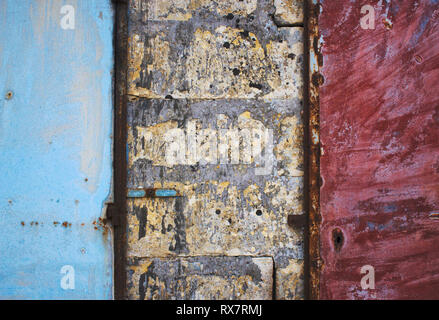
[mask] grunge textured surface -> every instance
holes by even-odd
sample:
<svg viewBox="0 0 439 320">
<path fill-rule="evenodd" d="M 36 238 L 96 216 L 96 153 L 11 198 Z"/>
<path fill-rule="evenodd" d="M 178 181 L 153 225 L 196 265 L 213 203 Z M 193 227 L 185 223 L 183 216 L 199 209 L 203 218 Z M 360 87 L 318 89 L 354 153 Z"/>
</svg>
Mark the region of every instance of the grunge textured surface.
<svg viewBox="0 0 439 320">
<path fill-rule="evenodd" d="M 128 284 L 130 297 L 138 299 L 220 298 L 231 299 L 303 299 L 303 230 L 292 229 L 287 223 L 288 214 L 303 214 L 303 35 L 301 2 L 289 1 L 282 5 L 277 1 L 260 0 L 234 1 L 188 1 L 131 1 L 129 14 L 128 129 L 128 189 L 149 188 L 177 190 L 179 198 L 133 198 L 128 200 Z M 266 174 L 260 175 L 254 170 L 264 165 L 257 161 L 255 150 L 266 155 L 270 151 L 268 142 L 258 146 L 254 143 L 266 129 L 272 132 L 272 163 Z M 178 132 L 182 155 L 180 162 L 169 161 L 167 134 L 171 132 Z M 190 153 L 191 141 L 197 144 L 201 157 Z M 237 146 L 235 155 L 231 150 L 233 143 Z"/>
<path fill-rule="evenodd" d="M 323 183 L 321 194 L 322 225 L 321 232 L 321 252 L 324 264 L 321 279 L 321 299 L 439 299 L 439 222 L 433 214 L 439 210 L 439 96 L 438 92 L 439 72 L 438 38 L 439 32 L 438 1 L 370 1 L 375 9 L 375 29 L 363 30 L 360 26 L 360 10 L 365 1 L 326 1 L 322 2 L 319 24 L 321 34 L 324 84 L 320 87 L 322 152 L 321 167 Z M 375 290 L 363 290 L 360 284 L 362 276 L 360 270 L 365 264 L 375 267 Z"/>
<path fill-rule="evenodd" d="M 214 299 L 218 300 L 231 299 L 259 299 L 264 300 L 271 299 L 273 283 L 273 258 L 265 257 L 254 258 L 250 257 L 191 257 L 189 258 L 180 258 L 162 259 L 158 258 L 148 259 L 135 259 L 131 265 L 129 278 L 134 282 L 130 295 L 137 299 L 159 299 L 184 300 L 193 299 L 197 300 Z"/>
</svg>

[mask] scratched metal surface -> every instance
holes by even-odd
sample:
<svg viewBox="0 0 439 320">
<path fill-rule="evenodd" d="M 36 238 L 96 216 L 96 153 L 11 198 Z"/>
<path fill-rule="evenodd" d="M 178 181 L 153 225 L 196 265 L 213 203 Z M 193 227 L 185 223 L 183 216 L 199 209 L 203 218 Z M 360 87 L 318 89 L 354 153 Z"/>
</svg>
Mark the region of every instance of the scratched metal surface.
<svg viewBox="0 0 439 320">
<path fill-rule="evenodd" d="M 320 88 L 321 128 L 322 155 L 321 160 L 321 173 L 323 184 L 321 191 L 321 251 L 323 266 L 320 282 L 320 297 L 324 299 L 439 299 L 439 221 L 429 218 L 430 213 L 439 210 L 439 46 L 439 6 L 437 1 L 325 1 L 322 5 L 319 22 L 322 43 L 324 84 Z M 360 9 L 366 3 L 375 7 L 375 30 L 365 30 L 360 27 Z M 362 290 L 360 269 L 364 264 L 375 267 L 375 289 Z M 340 228 L 343 238 L 334 246 L 333 230 Z"/>
<path fill-rule="evenodd" d="M 129 297 L 133 299 L 175 299 L 183 297 L 211 299 L 217 297 L 217 291 L 223 292 L 221 298 L 254 298 L 303 299 L 303 231 L 287 226 L 288 214 L 303 215 L 303 28 L 294 24 L 303 22 L 298 0 L 281 3 L 265 0 L 231 1 L 148 1 L 132 0 L 129 7 L 128 112 L 128 188 L 158 188 L 175 189 L 182 196 L 177 198 L 137 198 L 128 200 L 127 265 Z M 217 162 L 217 149 L 211 149 L 201 161 L 188 149 L 185 161 L 175 164 L 166 159 L 168 143 L 165 139 L 166 134 L 176 129 L 184 137 L 179 146 L 194 138 L 200 146 L 211 146 L 207 133 L 217 139 L 223 130 L 243 131 L 272 129 L 273 133 L 273 169 L 265 175 L 256 174 L 256 163 L 248 146 L 255 147 L 251 139 L 233 138 L 239 145 L 239 162 Z M 258 266 L 256 273 L 235 275 L 241 259 L 269 257 L 274 265 Z M 213 274 L 187 275 L 180 272 L 167 272 L 173 264 L 182 262 L 204 264 Z M 276 281 L 275 291 L 265 282 L 260 283 L 257 274 L 268 272 Z M 190 284 L 195 280 L 201 283 L 212 283 L 195 292 Z M 178 262 L 150 263 L 159 259 Z M 229 273 L 221 273 L 224 264 L 228 265 Z M 240 285 L 245 278 L 249 286 Z"/>
<path fill-rule="evenodd" d="M 9 0 L 0 2 L 0 87 L 2 95 L 0 101 L 0 253 L 0 299 L 108 299 L 112 297 L 112 263 L 111 236 L 100 220 L 104 204 L 111 191 L 112 75 L 112 41 L 113 15 L 110 1 L 73 0 L 69 1 Z M 60 27 L 61 5 L 70 4 L 75 8 L 75 30 L 65 30 Z M 65 265 L 73 266 L 75 273 L 75 288 L 66 290 L 61 287 L 61 268 Z"/>
</svg>

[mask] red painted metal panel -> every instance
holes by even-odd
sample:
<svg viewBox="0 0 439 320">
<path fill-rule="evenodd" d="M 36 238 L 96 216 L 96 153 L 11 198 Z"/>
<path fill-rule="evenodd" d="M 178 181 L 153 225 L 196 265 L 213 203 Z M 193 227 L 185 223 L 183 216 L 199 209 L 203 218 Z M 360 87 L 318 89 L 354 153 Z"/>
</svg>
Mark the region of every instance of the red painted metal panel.
<svg viewBox="0 0 439 320">
<path fill-rule="evenodd" d="M 321 168 L 322 183 L 321 194 L 321 254 L 323 266 L 320 278 L 320 299 L 439 299 L 439 220 L 434 220 L 434 212 L 439 212 L 439 4 L 438 0 L 371 1 L 323 0 L 321 4 L 319 24 L 322 40 L 323 65 L 320 70 L 325 82 L 320 88 L 321 141 L 322 145 Z M 375 10 L 375 29 L 363 29 L 360 24 L 362 6 L 370 4 Z M 361 267 L 371 265 L 375 271 L 375 289 L 363 289 L 360 281 L 365 274 L 361 274 Z"/>
</svg>

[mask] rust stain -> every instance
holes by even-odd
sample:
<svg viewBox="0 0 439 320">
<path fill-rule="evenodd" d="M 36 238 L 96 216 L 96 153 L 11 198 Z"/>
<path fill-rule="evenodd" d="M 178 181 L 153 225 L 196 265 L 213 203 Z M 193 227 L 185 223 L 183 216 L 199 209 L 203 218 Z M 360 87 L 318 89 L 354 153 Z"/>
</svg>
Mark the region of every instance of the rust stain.
<svg viewBox="0 0 439 320">
<path fill-rule="evenodd" d="M 389 20 L 387 18 L 383 18 L 382 21 L 383 24 L 387 30 L 391 30 L 393 27 L 393 23 Z"/>
<path fill-rule="evenodd" d="M 306 124 L 307 130 L 307 145 L 305 158 L 307 162 L 307 169 L 306 192 L 308 196 L 306 208 L 308 213 L 308 233 L 305 240 L 308 254 L 305 267 L 308 273 L 306 292 L 307 296 L 311 299 L 319 299 L 320 281 L 320 274 L 322 266 L 322 262 L 320 256 L 320 224 L 321 222 L 320 209 L 320 123 L 319 86 L 325 82 L 320 73 L 320 69 L 323 64 L 323 60 L 321 52 L 321 37 L 319 29 L 319 18 L 321 6 L 319 1 L 306 0 L 305 4 L 307 36 L 304 41 L 307 41 L 308 66 L 307 85 L 308 91 L 307 102 L 308 106 L 307 111 L 307 120 Z"/>
<path fill-rule="evenodd" d="M 62 224 L 62 225 L 64 228 L 71 227 L 72 224 L 66 221 L 65 220 Z"/>
<path fill-rule="evenodd" d="M 92 221 L 92 223 L 94 230 L 100 231 L 104 234 L 102 235 L 107 235 L 109 231 L 109 226 L 107 223 L 106 219 L 100 217 L 96 220 Z"/>
<path fill-rule="evenodd" d="M 5 96 L 6 99 L 8 100 L 12 99 L 13 95 L 13 92 L 12 91 L 8 91 Z"/>
</svg>

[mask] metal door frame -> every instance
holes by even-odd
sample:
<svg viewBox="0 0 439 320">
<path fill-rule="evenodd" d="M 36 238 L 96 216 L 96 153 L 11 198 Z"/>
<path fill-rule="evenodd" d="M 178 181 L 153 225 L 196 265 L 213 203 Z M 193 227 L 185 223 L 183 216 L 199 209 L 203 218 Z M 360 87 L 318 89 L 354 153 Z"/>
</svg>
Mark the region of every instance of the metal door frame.
<svg viewBox="0 0 439 320">
<path fill-rule="evenodd" d="M 112 224 L 114 235 L 113 239 L 114 257 L 114 299 L 119 300 L 126 300 L 126 243 L 127 221 L 126 198 L 127 168 L 127 156 L 126 152 L 127 134 L 127 74 L 128 52 L 128 0 L 112 0 L 114 7 L 115 15 L 114 38 L 114 82 L 113 86 L 114 94 L 114 153 L 113 162 L 114 178 L 113 182 L 114 188 L 114 203 L 113 210 L 106 213 Z"/>
<path fill-rule="evenodd" d="M 305 0 L 304 15 L 305 41 L 304 46 L 305 62 L 306 60 L 304 77 L 305 91 L 304 121 L 305 125 L 304 145 L 305 165 L 305 184 L 304 188 L 305 198 L 305 211 L 307 215 L 307 219 L 305 237 L 304 259 L 305 271 L 305 299 L 319 300 L 319 281 L 322 264 L 320 256 L 320 225 L 321 221 L 320 208 L 320 189 L 321 185 L 320 166 L 320 116 L 319 93 L 319 86 L 323 84 L 323 78 L 318 69 L 323 65 L 323 57 L 320 49 L 320 34 L 318 26 L 318 19 L 321 8 L 320 0 Z"/>
</svg>

